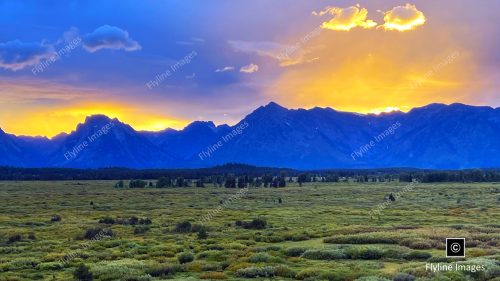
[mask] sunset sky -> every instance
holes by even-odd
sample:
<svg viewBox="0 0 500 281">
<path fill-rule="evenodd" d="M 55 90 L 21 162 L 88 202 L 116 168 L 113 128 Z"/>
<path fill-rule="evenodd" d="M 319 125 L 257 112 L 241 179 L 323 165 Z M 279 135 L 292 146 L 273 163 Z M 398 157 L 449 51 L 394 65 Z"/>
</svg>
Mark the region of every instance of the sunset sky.
<svg viewBox="0 0 500 281">
<path fill-rule="evenodd" d="M 50 137 L 62 132 L 70 132 L 88 115 L 100 113 L 115 117 L 139 130 L 160 130 L 168 127 L 180 129 L 193 120 L 211 120 L 218 124 L 233 124 L 259 106 L 274 101 L 290 108 L 332 107 L 339 110 L 363 113 L 397 110 L 407 111 L 411 108 L 437 102 L 500 106 L 500 2 L 452 0 L 440 1 L 292 1 L 279 0 L 157 1 L 0 1 L 0 127 L 3 131 L 19 135 L 41 135 Z M 53 56 L 64 49 L 63 56 Z"/>
</svg>

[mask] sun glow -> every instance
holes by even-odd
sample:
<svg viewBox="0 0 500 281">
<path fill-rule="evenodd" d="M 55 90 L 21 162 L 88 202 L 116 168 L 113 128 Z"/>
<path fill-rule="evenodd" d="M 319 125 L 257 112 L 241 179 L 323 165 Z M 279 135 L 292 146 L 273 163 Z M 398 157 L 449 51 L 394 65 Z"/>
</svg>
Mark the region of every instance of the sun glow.
<svg viewBox="0 0 500 281">
<path fill-rule="evenodd" d="M 382 114 L 383 113 L 387 113 L 399 111 L 403 111 L 398 107 L 387 107 L 383 108 L 377 108 L 370 111 L 370 113 L 372 113 L 378 115 Z"/>
<path fill-rule="evenodd" d="M 161 115 L 146 113 L 140 109 L 127 104 L 111 103 L 90 103 L 71 106 L 42 110 L 38 109 L 26 114 L 24 117 L 13 120 L 8 120 L 2 129 L 7 132 L 19 135 L 35 135 L 51 137 L 63 132 L 68 134 L 75 129 L 77 124 L 84 122 L 87 116 L 98 114 L 103 114 L 111 118 L 116 118 L 122 122 L 131 125 L 135 130 L 156 131 L 162 130 L 168 128 L 180 129 L 187 125 L 189 121 Z"/>
</svg>

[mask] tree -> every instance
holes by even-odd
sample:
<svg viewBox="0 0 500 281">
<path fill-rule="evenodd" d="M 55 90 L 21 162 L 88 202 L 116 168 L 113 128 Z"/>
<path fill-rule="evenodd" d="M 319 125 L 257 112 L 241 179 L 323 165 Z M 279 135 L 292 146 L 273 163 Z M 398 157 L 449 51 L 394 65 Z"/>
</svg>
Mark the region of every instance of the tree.
<svg viewBox="0 0 500 281">
<path fill-rule="evenodd" d="M 208 234 L 205 228 L 203 227 L 201 228 L 200 229 L 197 234 L 197 238 L 200 239 L 204 239 L 208 238 Z"/>
<path fill-rule="evenodd" d="M 129 187 L 132 188 L 142 188 L 146 187 L 147 184 L 148 183 L 142 180 L 131 180 L 129 183 Z"/>
<path fill-rule="evenodd" d="M 389 199 L 392 201 L 395 201 L 396 199 L 392 193 L 389 195 Z"/>
<path fill-rule="evenodd" d="M 238 178 L 237 187 L 240 188 L 245 188 L 247 185 L 247 179 L 244 177 L 240 177 Z"/>
<path fill-rule="evenodd" d="M 73 275 L 75 279 L 75 280 L 84 281 L 92 281 L 93 279 L 93 275 L 89 270 L 89 269 L 86 265 L 82 264 L 80 264 L 78 268 L 75 271 Z"/>
<path fill-rule="evenodd" d="M 305 174 L 300 174 L 298 177 L 297 181 L 298 181 L 300 187 L 301 187 L 303 183 L 307 181 L 307 175 Z"/>
<path fill-rule="evenodd" d="M 156 185 L 157 188 L 164 188 L 171 187 L 172 185 L 172 180 L 168 177 L 160 177 L 157 182 Z"/>
<path fill-rule="evenodd" d="M 197 180 L 196 183 L 196 187 L 203 188 L 205 187 L 203 181 L 201 180 Z"/>
<path fill-rule="evenodd" d="M 225 185 L 224 183 L 225 188 L 236 188 L 236 180 L 234 176 L 228 176 L 225 181 Z"/>
<path fill-rule="evenodd" d="M 176 187 L 186 187 L 188 186 L 186 181 L 185 181 L 183 177 L 178 177 L 176 180 Z"/>
<path fill-rule="evenodd" d="M 281 177 L 281 175 L 278 179 L 278 187 L 286 187 L 286 181 L 285 177 Z"/>
<path fill-rule="evenodd" d="M 270 185 L 270 183 L 271 185 L 273 181 L 273 177 L 270 175 L 264 175 L 262 178 L 264 185 L 264 187 L 269 187 Z"/>
</svg>

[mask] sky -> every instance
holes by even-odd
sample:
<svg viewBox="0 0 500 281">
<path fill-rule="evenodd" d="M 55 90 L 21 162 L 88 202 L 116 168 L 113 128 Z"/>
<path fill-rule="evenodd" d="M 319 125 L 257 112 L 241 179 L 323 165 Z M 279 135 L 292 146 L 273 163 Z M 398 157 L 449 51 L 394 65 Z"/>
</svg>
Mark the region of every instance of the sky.
<svg viewBox="0 0 500 281">
<path fill-rule="evenodd" d="M 338 110 L 362 113 L 377 113 L 394 110 L 405 111 L 432 103 L 461 103 L 500 107 L 500 32 L 499 1 L 444 0 L 440 1 L 294 1 L 293 6 L 287 0 L 228 0 L 206 1 L 199 0 L 131 1 L 36 1 L 0 1 L 0 129 L 18 135 L 36 135 L 52 137 L 62 132 L 70 132 L 89 115 L 102 114 L 117 118 L 138 130 L 181 129 L 194 120 L 210 120 L 218 124 L 234 124 L 258 107 L 274 101 L 288 108 L 330 107 Z"/>
</svg>

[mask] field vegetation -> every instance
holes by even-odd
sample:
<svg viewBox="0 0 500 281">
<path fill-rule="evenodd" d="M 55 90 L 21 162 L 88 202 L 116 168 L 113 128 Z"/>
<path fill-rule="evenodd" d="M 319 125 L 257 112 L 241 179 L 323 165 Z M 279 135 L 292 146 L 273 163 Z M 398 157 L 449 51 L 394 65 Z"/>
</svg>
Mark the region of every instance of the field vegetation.
<svg viewBox="0 0 500 281">
<path fill-rule="evenodd" d="M 120 184 L 115 181 L 15 181 L 0 182 L 0 280 L 221 280 L 356 280 L 361 281 L 400 280 L 500 280 L 500 185 L 493 183 L 420 183 L 394 200 L 387 201 L 391 194 L 397 194 L 408 184 L 401 182 L 299 182 L 286 182 L 286 187 L 278 188 L 251 187 L 241 196 L 233 197 L 241 188 L 226 188 L 212 185 L 157 188 L 157 180 L 133 181 L 131 189 L 128 180 Z M 437 273 L 425 269 L 426 263 L 456 263 L 464 264 L 482 264 L 487 270 L 474 272 L 456 271 Z M 467 242 L 466 259 L 445 258 L 446 237 L 465 237 Z M 391 201 L 379 212 L 373 212 L 380 204 Z"/>
</svg>

